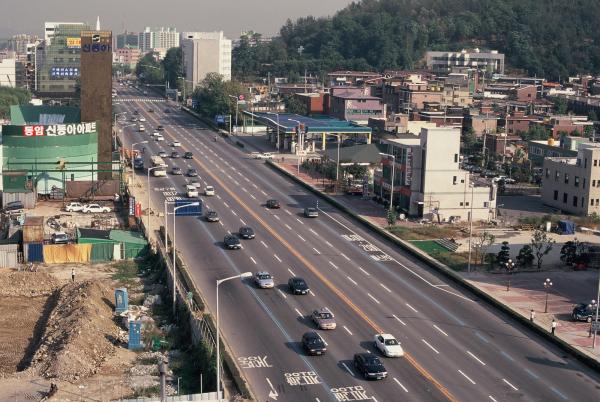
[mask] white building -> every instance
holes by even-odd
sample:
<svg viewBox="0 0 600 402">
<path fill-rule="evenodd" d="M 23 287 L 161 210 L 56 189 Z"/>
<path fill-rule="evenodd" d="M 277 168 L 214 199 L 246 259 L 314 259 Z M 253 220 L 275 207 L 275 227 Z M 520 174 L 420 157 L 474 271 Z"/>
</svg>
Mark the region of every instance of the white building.
<svg viewBox="0 0 600 402">
<path fill-rule="evenodd" d="M 142 53 L 146 53 L 153 50 L 164 53 L 167 50 L 174 47 L 179 47 L 180 41 L 179 34 L 175 28 L 167 27 L 152 28 L 146 27 L 143 32 L 139 32 L 138 45 Z"/>
<path fill-rule="evenodd" d="M 16 87 L 16 60 L 13 58 L 8 58 L 4 59 L 0 59 L 0 87 Z"/>
<path fill-rule="evenodd" d="M 195 87 L 205 78 L 208 73 L 216 73 L 221 74 L 226 81 L 231 80 L 231 63 L 232 41 L 226 38 L 221 30 L 218 32 L 183 32 L 181 44 L 183 55 L 183 60 L 186 77 L 191 83 Z"/>
<path fill-rule="evenodd" d="M 57 28 L 61 25 L 81 25 L 83 30 L 88 29 L 88 25 L 84 23 L 76 22 L 44 22 L 44 38 L 46 45 L 50 45 L 53 37 Z"/>
<path fill-rule="evenodd" d="M 456 69 L 473 68 L 493 74 L 504 74 L 505 62 L 505 55 L 495 50 L 487 52 L 481 52 L 480 49 L 463 50 L 459 52 L 437 51 L 430 51 L 426 52 L 426 60 L 427 68 L 439 73 L 448 73 Z"/>
<path fill-rule="evenodd" d="M 467 220 L 472 210 L 473 220 L 488 220 L 495 217 L 496 201 L 496 186 L 473 186 L 470 172 L 459 169 L 460 129 L 441 127 L 439 128 L 423 128 L 418 136 L 409 134 L 400 135 L 396 138 L 382 140 L 382 144 L 387 145 L 386 153 L 395 155 L 394 178 L 394 204 L 410 216 L 426 218 L 434 221 Z M 386 199 L 390 197 L 392 170 L 392 158 L 383 156 L 382 160 L 383 168 L 381 173 L 375 175 L 375 193 L 382 195 Z"/>
</svg>

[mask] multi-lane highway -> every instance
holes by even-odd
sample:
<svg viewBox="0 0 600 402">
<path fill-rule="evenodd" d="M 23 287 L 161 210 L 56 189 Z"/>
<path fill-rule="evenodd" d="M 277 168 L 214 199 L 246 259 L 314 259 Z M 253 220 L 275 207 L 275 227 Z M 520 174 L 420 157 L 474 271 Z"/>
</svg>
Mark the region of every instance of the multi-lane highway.
<svg viewBox="0 0 600 402">
<path fill-rule="evenodd" d="M 489 401 L 600 401 L 600 376 L 511 319 L 489 307 L 468 292 L 456 287 L 422 263 L 355 224 L 342 213 L 324 202 L 319 202 L 320 217 L 309 220 L 302 215 L 304 207 L 317 205 L 315 196 L 275 172 L 262 162 L 248 157 L 248 151 L 235 146 L 235 141 L 218 138 L 198 121 L 157 97 L 145 96 L 134 88 L 118 87 L 117 112 L 127 112 L 124 119 L 129 120 L 135 110 L 147 119 L 145 132 L 139 133 L 134 126 L 124 127 L 123 138 L 125 144 L 147 140 L 145 156 L 149 157 L 163 150 L 170 154 L 172 140 L 181 142 L 180 152 L 191 151 L 195 159 L 166 159 L 169 166 L 198 169 L 200 184 L 215 186 L 216 196 L 203 198 L 205 206 L 218 212 L 221 218 L 220 223 L 210 223 L 201 218 L 177 217 L 177 246 L 208 303 L 208 308 L 215 312 L 215 283 L 217 279 L 248 271 L 267 270 L 275 277 L 276 288 L 267 290 L 257 289 L 251 280 L 226 282 L 220 288 L 220 312 L 222 333 L 259 401 L 427 401 L 434 400 Z M 404 358 L 381 358 L 389 374 L 387 380 L 366 382 L 354 369 L 352 359 L 355 352 L 370 352 L 380 356 L 373 346 L 373 335 L 379 331 L 397 336 L 406 353 Z M 308 357 L 300 347 L 301 334 L 315 329 L 309 317 L 313 309 L 328 306 L 336 316 L 337 329 L 319 332 L 329 345 L 325 356 Z M 165 199 L 184 197 L 184 186 L 193 179 L 169 174 L 163 178 L 151 178 L 150 187 L 153 209 L 160 210 Z M 222 244 L 225 234 L 234 233 L 243 225 L 251 226 L 257 234 L 255 240 L 242 240 L 243 250 L 225 250 Z M 308 283 L 312 292 L 305 296 L 293 296 L 286 287 L 290 276 L 302 276 Z M 157 125 L 163 125 L 165 141 L 155 142 L 151 135 Z M 268 198 L 279 199 L 283 208 L 274 210 L 264 207 Z M 136 182 L 145 184 L 145 172 L 140 172 Z"/>
</svg>

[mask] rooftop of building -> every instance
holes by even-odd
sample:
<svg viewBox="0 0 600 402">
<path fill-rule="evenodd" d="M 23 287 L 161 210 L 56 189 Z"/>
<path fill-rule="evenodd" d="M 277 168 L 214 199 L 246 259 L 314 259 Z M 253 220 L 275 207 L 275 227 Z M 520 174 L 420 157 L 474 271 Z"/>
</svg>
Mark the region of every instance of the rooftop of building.
<svg viewBox="0 0 600 402">
<path fill-rule="evenodd" d="M 326 133 L 363 133 L 367 134 L 372 132 L 370 127 L 360 126 L 353 122 L 337 119 L 327 116 L 309 116 L 287 113 L 252 112 L 244 111 L 244 114 L 251 116 L 263 123 L 275 128 L 279 125 L 279 129 L 287 133 L 293 132 L 300 123 L 304 125 L 307 132 Z"/>
<path fill-rule="evenodd" d="M 372 76 L 377 77 L 382 75 L 376 72 L 366 71 L 353 71 L 349 70 L 345 71 L 343 70 L 339 70 L 337 71 L 330 72 L 326 75 L 331 76 L 337 75 L 354 76 Z"/>
<path fill-rule="evenodd" d="M 347 99 L 352 99 L 371 100 L 381 100 L 381 98 L 368 95 L 362 93 L 358 93 L 351 91 L 344 91 L 342 92 L 338 92 L 331 96 L 333 97 Z"/>
<path fill-rule="evenodd" d="M 38 124 L 53 124 L 76 123 L 81 122 L 81 113 L 79 108 L 67 106 L 42 106 L 24 105 L 18 106 L 14 105 L 10 107 L 10 120 L 13 125 Z"/>
</svg>

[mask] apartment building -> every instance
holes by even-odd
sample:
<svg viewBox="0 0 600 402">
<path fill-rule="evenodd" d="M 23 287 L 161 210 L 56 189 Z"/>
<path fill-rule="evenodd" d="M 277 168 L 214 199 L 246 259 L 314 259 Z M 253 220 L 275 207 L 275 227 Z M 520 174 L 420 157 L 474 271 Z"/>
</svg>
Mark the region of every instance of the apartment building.
<svg viewBox="0 0 600 402">
<path fill-rule="evenodd" d="M 367 125 L 369 118 L 385 118 L 384 107 L 381 98 L 375 97 L 362 93 L 358 93 L 355 91 L 338 91 L 331 95 L 330 115 L 341 120 L 353 121 L 359 124 Z"/>
<path fill-rule="evenodd" d="M 394 171 L 394 205 L 410 216 L 427 218 L 435 221 L 468 220 L 471 212 L 474 220 L 488 220 L 495 217 L 496 201 L 496 187 L 471 185 L 470 172 L 459 169 L 460 129 L 440 127 L 436 128 L 423 128 L 419 135 L 401 134 L 396 138 L 381 140 L 387 148 L 385 152 L 395 156 L 395 162 L 389 157 L 382 157 L 382 171 L 375 173 L 374 182 L 375 193 L 388 198 L 391 192 L 392 170 Z M 394 170 L 391 163 L 395 163 Z"/>
<path fill-rule="evenodd" d="M 600 214 L 600 143 L 584 143 L 579 145 L 576 157 L 544 158 L 541 194 L 543 203 L 568 213 L 579 215 L 589 215 L 593 213 Z"/>
<path fill-rule="evenodd" d="M 181 46 L 183 54 L 183 61 L 186 78 L 194 89 L 209 73 L 217 73 L 223 76 L 223 79 L 227 81 L 231 80 L 231 64 L 232 44 L 231 40 L 225 37 L 222 31 L 216 32 L 186 32 L 182 33 Z"/>
<path fill-rule="evenodd" d="M 438 73 L 449 73 L 457 69 L 470 68 L 492 74 L 504 74 L 505 60 L 505 55 L 494 50 L 487 52 L 482 52 L 478 49 L 472 50 L 463 50 L 459 52 L 435 51 L 428 51 L 426 54 L 426 64 L 428 69 Z"/>
<path fill-rule="evenodd" d="M 180 41 L 180 36 L 176 29 L 171 27 L 162 27 L 154 28 L 146 27 L 143 32 L 138 33 L 138 46 L 142 53 L 146 53 L 150 51 L 154 50 L 160 53 L 163 53 L 170 48 L 175 47 L 179 47 Z"/>
</svg>

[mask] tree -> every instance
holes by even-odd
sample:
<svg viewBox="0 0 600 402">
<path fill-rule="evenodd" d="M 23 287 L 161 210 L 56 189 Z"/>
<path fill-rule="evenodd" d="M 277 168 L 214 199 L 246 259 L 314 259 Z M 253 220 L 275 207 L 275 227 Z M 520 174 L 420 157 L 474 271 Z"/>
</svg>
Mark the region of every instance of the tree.
<svg viewBox="0 0 600 402">
<path fill-rule="evenodd" d="M 555 241 L 549 237 L 546 232 L 538 229 L 536 229 L 533 234 L 531 240 L 531 246 L 535 257 L 537 262 L 537 269 L 541 270 L 543 259 L 553 248 Z"/>
<path fill-rule="evenodd" d="M 504 267 L 507 262 L 509 261 L 510 257 L 510 247 L 508 242 L 507 241 L 503 241 L 501 247 L 501 248 L 496 257 L 496 261 L 499 266 Z"/>
<path fill-rule="evenodd" d="M 201 114 L 206 117 L 212 118 L 217 115 L 222 114 L 234 114 L 236 109 L 235 105 L 235 101 L 230 98 L 231 95 L 236 98 L 245 92 L 241 85 L 235 81 L 224 81 L 222 75 L 215 73 L 209 73 L 198 87 L 197 87 L 192 96 L 197 102 L 196 110 Z"/>
<path fill-rule="evenodd" d="M 288 113 L 303 115 L 306 115 L 308 112 L 305 104 L 299 101 L 296 97 L 292 95 L 284 96 L 284 102 L 286 109 Z"/>
<path fill-rule="evenodd" d="M 539 124 L 532 124 L 527 131 L 521 134 L 521 136 L 524 141 L 533 140 L 547 140 L 550 135 L 550 131 L 541 125 Z"/>
<path fill-rule="evenodd" d="M 150 52 L 143 57 L 139 60 L 136 66 L 135 72 L 138 78 L 144 83 L 152 85 L 157 85 L 164 84 L 165 80 L 164 68 L 161 63 L 157 61 L 158 54 L 154 52 Z"/>
<path fill-rule="evenodd" d="M 590 110 L 588 114 L 588 119 L 591 121 L 598 121 L 598 118 L 596 112 L 594 110 Z"/>
<path fill-rule="evenodd" d="M 173 47 L 168 50 L 162 62 L 162 65 L 164 69 L 166 81 L 169 83 L 170 88 L 178 88 L 182 82 L 178 78 L 182 73 L 183 56 L 181 47 Z"/>
<path fill-rule="evenodd" d="M 483 264 L 488 249 L 495 241 L 495 236 L 487 231 L 483 231 L 473 237 L 472 242 L 472 246 L 474 250 L 475 254 L 475 259 L 476 263 Z"/>
<path fill-rule="evenodd" d="M 390 226 L 394 225 L 397 219 L 397 212 L 391 209 L 389 211 L 388 209 L 387 217 L 388 225 Z"/>
<path fill-rule="evenodd" d="M 31 97 L 31 93 L 25 89 L 17 88 L 4 87 L 0 87 L 0 119 L 8 119 L 10 116 L 10 105 L 22 105 L 26 104 L 30 101 Z"/>
<path fill-rule="evenodd" d="M 524 245 L 519 251 L 518 255 L 517 255 L 516 259 L 519 265 L 523 267 L 529 267 L 533 264 L 534 258 L 533 251 L 530 245 Z"/>
<path fill-rule="evenodd" d="M 554 106 L 557 114 L 563 115 L 567 113 L 567 103 L 565 98 L 561 97 L 557 97 L 555 101 L 554 102 Z"/>
<path fill-rule="evenodd" d="M 583 255 L 585 247 L 584 243 L 582 243 L 575 238 L 573 241 L 568 241 L 561 247 L 560 256 L 560 260 L 567 265 L 571 265 L 581 259 L 582 254 Z"/>
</svg>

